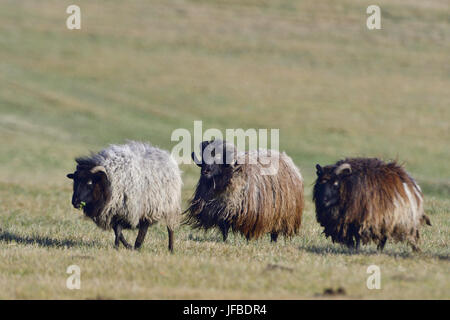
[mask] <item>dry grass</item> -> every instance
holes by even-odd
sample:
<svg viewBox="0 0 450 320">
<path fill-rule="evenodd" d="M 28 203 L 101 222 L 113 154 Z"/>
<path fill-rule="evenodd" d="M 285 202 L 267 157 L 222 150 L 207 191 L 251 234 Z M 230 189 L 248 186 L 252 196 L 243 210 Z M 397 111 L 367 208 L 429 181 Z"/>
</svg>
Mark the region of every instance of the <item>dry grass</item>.
<svg viewBox="0 0 450 320">
<path fill-rule="evenodd" d="M 71 1 L 6 1 L 0 3 L 0 250 L 0 299 L 29 298 L 160 298 L 164 299 L 203 298 L 321 298 L 325 289 L 343 287 L 347 294 L 336 298 L 388 299 L 395 298 L 450 299 L 449 257 L 450 159 L 449 69 L 448 60 L 450 49 L 449 7 L 446 1 L 381 1 L 383 31 L 368 31 L 365 27 L 366 3 L 350 1 L 180 1 L 78 1 L 82 11 L 82 31 L 70 31 L 65 28 L 65 10 Z M 228 243 L 221 243 L 219 234 L 197 233 L 184 226 L 177 232 L 176 253 L 171 256 L 166 249 L 166 233 L 163 226 L 152 228 L 141 252 L 115 251 L 112 247 L 114 234 L 101 231 L 70 207 L 71 185 L 64 175 L 74 168 L 74 157 L 126 139 L 147 140 L 169 149 L 174 145 L 169 138 L 175 128 L 193 129 L 193 121 L 202 119 L 204 128 L 279 128 L 281 148 L 291 155 L 305 177 L 307 202 L 301 234 L 293 239 L 272 245 L 268 238 L 247 244 L 240 236 L 231 236 Z M 315 163 L 327 164 L 345 156 L 376 156 L 404 161 L 408 170 L 422 185 L 433 227 L 423 229 L 422 254 L 412 254 L 406 245 L 388 243 L 384 253 L 379 255 L 372 245 L 355 254 L 323 238 L 314 217 L 314 209 L 310 200 Z M 78 264 L 82 271 L 82 289 L 71 291 L 65 287 L 67 266 Z M 191 195 L 198 177 L 198 167 L 184 165 L 183 200 Z M 380 265 L 382 273 L 382 290 L 368 290 L 366 268 L 372 264 Z M 131 241 L 136 233 L 127 231 L 126 237 Z"/>
</svg>

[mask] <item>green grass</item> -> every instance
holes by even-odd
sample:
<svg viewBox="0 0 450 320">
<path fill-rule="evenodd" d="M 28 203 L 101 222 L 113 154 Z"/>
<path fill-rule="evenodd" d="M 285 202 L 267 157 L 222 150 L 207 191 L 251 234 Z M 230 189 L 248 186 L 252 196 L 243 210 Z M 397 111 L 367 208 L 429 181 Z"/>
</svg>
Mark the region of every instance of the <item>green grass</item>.
<svg viewBox="0 0 450 320">
<path fill-rule="evenodd" d="M 365 24 L 366 1 L 187 1 L 78 1 L 82 11 L 82 30 L 69 32 L 65 26 L 67 1 L 4 1 L 0 3 L 0 289 L 0 299 L 46 298 L 201 298 L 323 298 L 323 289 L 343 287 L 347 294 L 337 298 L 378 299 L 405 298 L 450 299 L 449 231 L 450 193 L 450 76 L 450 35 L 449 8 L 446 1 L 395 0 L 378 2 L 382 10 L 382 30 L 368 31 Z M 295 238 L 272 245 L 268 237 L 248 243 L 240 236 L 231 236 L 228 243 L 221 243 L 219 234 L 198 232 L 182 226 L 176 233 L 175 254 L 166 252 L 167 236 L 163 225 L 152 227 L 140 253 L 113 249 L 113 232 L 103 232 L 70 206 L 71 183 L 64 175 L 74 169 L 74 157 L 129 139 L 149 141 L 166 149 L 172 149 L 171 134 L 175 128 L 193 129 L 193 120 L 203 120 L 203 128 L 279 128 L 281 149 L 290 154 L 305 176 L 307 201 L 301 233 Z M 423 188 L 432 227 L 422 228 L 422 254 L 413 254 L 406 245 L 389 243 L 381 255 L 372 244 L 356 254 L 324 238 L 315 220 L 311 194 L 315 163 L 328 164 L 346 156 L 358 155 L 401 160 Z M 183 165 L 183 208 L 192 193 L 199 173 L 195 165 Z M 381 267 L 382 290 L 366 289 L 367 267 L 373 263 Z M 81 290 L 66 289 L 66 268 L 73 263 L 81 267 Z M 127 231 L 126 238 L 133 242 L 136 232 Z"/>
</svg>

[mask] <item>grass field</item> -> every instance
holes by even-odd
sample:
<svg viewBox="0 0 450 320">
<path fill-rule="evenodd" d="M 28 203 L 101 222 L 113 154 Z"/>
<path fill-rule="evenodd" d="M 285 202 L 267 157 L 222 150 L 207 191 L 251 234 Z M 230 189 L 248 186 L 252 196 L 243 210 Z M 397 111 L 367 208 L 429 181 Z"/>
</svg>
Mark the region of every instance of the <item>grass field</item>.
<svg viewBox="0 0 450 320">
<path fill-rule="evenodd" d="M 366 27 L 368 1 L 298 1 L 276 0 L 218 1 L 118 1 L 76 1 L 81 8 L 82 30 L 72 32 L 65 27 L 66 8 L 75 1 L 0 0 L 0 299 L 117 299 L 210 299 L 235 298 L 302 299 L 329 298 L 322 294 L 326 288 L 344 287 L 346 294 L 331 297 L 357 299 L 450 299 L 450 89 L 450 11 L 447 0 L 385 0 L 376 2 L 382 8 L 382 30 L 369 31 Z M 70 206 L 72 183 L 64 176 L 75 168 L 74 157 L 129 139 L 145 140 L 169 150 L 176 144 L 169 139 L 175 128 L 193 129 L 193 120 L 203 120 L 203 128 L 280 128 L 280 146 L 293 158 L 305 177 L 307 202 L 301 233 L 291 240 L 270 244 L 269 237 L 249 243 L 236 234 L 223 243 L 219 234 L 198 232 L 182 226 L 176 233 L 175 254 L 168 254 L 165 226 L 152 227 L 140 252 L 113 249 L 113 232 L 103 232 Z M 400 159 L 421 185 L 426 198 L 426 210 L 434 226 L 422 228 L 422 254 L 413 254 L 407 245 L 389 243 L 381 255 L 372 244 L 356 254 L 324 238 L 315 219 L 311 195 L 316 163 L 328 164 L 348 155 Z M 200 171 L 194 165 L 183 165 L 183 208 L 192 193 Z M 66 289 L 66 268 L 73 263 L 81 267 L 81 290 Z M 374 264 L 381 268 L 381 290 L 366 289 L 367 267 Z M 136 232 L 126 231 L 127 240 L 134 241 Z"/>
</svg>

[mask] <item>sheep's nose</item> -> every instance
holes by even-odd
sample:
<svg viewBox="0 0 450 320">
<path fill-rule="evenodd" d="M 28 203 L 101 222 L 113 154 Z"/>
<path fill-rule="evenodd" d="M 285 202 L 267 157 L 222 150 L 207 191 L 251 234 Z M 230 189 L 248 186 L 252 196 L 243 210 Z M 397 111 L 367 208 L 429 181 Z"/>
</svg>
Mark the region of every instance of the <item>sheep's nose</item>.
<svg viewBox="0 0 450 320">
<path fill-rule="evenodd" d="M 80 203 L 77 198 L 72 198 L 72 204 L 74 208 L 78 209 L 80 205 Z"/>
</svg>

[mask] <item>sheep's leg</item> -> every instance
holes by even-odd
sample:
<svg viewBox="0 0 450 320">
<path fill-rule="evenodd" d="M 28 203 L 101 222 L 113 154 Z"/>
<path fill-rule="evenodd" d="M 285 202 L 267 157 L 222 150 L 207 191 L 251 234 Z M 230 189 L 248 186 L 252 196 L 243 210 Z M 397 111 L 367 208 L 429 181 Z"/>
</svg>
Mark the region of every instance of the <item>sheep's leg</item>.
<svg viewBox="0 0 450 320">
<path fill-rule="evenodd" d="M 126 240 L 123 235 L 122 233 L 120 236 L 120 240 L 124 246 L 128 249 L 132 249 L 133 248 Z"/>
<path fill-rule="evenodd" d="M 169 242 L 168 247 L 170 252 L 173 253 L 173 248 L 174 234 L 173 230 L 168 227 L 167 226 L 168 234 Z"/>
<path fill-rule="evenodd" d="M 121 242 L 127 249 L 131 249 L 132 248 L 130 244 L 129 245 L 122 233 L 122 229 L 123 229 L 119 222 L 114 226 L 115 238 L 115 246 L 117 250 L 119 247 L 119 243 Z"/>
<path fill-rule="evenodd" d="M 412 229 L 411 234 L 414 234 L 414 236 L 413 236 L 407 240 L 408 244 L 412 247 L 413 252 L 421 252 L 421 251 L 418 245 L 419 245 L 420 238 L 420 234 L 418 230 L 415 230 L 415 233 Z"/>
<path fill-rule="evenodd" d="M 220 229 L 222 233 L 224 243 L 227 239 L 230 226 L 229 225 L 224 223 L 225 224 L 220 225 Z"/>
<path fill-rule="evenodd" d="M 359 250 L 360 246 L 360 239 L 359 237 L 355 237 L 354 241 L 353 239 L 352 239 L 349 246 L 352 250 L 357 251 Z"/>
<path fill-rule="evenodd" d="M 377 248 L 380 252 L 383 251 L 384 248 L 387 241 L 387 237 L 384 237 L 379 243 L 377 246 Z"/>
<path fill-rule="evenodd" d="M 271 242 L 277 242 L 278 234 L 277 232 L 271 232 Z"/>
<path fill-rule="evenodd" d="M 118 249 L 120 245 L 120 238 L 121 228 L 118 224 L 113 227 L 113 228 L 115 235 L 115 248 Z"/>
<path fill-rule="evenodd" d="M 116 223 L 113 227 L 113 228 L 115 235 L 115 247 L 117 250 L 120 246 L 120 239 L 122 235 L 122 226 L 118 223 Z"/>
<path fill-rule="evenodd" d="M 361 239 L 357 238 L 356 243 L 356 250 L 359 250 L 360 246 L 360 240 Z"/>
<path fill-rule="evenodd" d="M 120 242 L 122 242 L 123 246 L 128 249 L 132 249 L 134 248 L 130 245 L 132 244 L 129 244 L 123 235 L 122 233 L 120 236 Z"/>
<path fill-rule="evenodd" d="M 142 221 L 139 225 L 139 230 L 138 235 L 135 242 L 134 249 L 139 249 L 144 241 L 148 230 L 149 224 L 147 221 Z"/>
<path fill-rule="evenodd" d="M 412 248 L 413 252 L 421 252 L 421 249 L 418 247 L 417 242 L 409 241 L 409 243 Z"/>
</svg>

